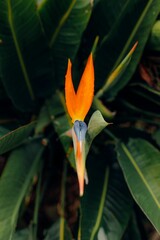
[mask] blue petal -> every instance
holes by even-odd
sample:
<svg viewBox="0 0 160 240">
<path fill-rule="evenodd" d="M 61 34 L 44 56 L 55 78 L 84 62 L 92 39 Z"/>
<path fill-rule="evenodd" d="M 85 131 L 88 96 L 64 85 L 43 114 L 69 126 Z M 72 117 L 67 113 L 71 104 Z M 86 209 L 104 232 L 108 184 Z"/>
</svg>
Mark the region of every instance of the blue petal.
<svg viewBox="0 0 160 240">
<path fill-rule="evenodd" d="M 87 127 L 86 123 L 82 121 L 77 120 L 74 122 L 74 126 L 73 126 L 75 134 L 76 134 L 78 141 L 82 141 L 85 140 L 85 136 L 87 131 Z"/>
</svg>

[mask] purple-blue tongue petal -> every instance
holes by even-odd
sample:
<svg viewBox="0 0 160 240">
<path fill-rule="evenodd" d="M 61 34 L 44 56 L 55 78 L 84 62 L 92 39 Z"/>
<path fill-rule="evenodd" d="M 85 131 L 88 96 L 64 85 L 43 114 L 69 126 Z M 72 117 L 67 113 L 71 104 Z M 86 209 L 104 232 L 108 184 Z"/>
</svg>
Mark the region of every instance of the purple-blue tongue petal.
<svg viewBox="0 0 160 240">
<path fill-rule="evenodd" d="M 85 136 L 87 131 L 87 127 L 86 123 L 82 121 L 77 120 L 74 122 L 74 126 L 73 127 L 78 140 L 78 141 L 82 141 L 85 140 Z"/>
</svg>

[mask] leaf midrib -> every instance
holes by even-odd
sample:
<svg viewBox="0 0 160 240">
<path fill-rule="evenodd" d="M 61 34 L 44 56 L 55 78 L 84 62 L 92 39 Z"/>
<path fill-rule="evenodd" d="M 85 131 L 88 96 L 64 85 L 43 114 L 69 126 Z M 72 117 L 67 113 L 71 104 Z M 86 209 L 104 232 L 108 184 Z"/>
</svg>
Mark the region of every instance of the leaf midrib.
<svg viewBox="0 0 160 240">
<path fill-rule="evenodd" d="M 147 13 L 147 12 L 150 8 L 151 4 L 152 4 L 153 0 L 149 0 L 147 4 L 142 12 L 142 13 L 139 18 L 132 31 L 129 38 L 128 39 L 122 51 L 115 64 L 114 65 L 113 69 L 117 66 L 125 54 L 131 43 L 133 39 L 133 37 L 134 37 L 144 18 Z"/>
<path fill-rule="evenodd" d="M 70 5 L 69 6 L 69 7 L 60 20 L 58 25 L 57 26 L 57 27 L 53 33 L 50 40 L 49 44 L 50 48 L 52 48 L 55 42 L 55 40 L 56 40 L 59 33 L 64 24 L 69 16 L 76 2 L 76 0 L 72 0 Z"/>
<path fill-rule="evenodd" d="M 13 42 L 14 42 L 17 54 L 21 68 L 25 81 L 26 84 L 28 89 L 29 94 L 32 100 L 36 99 L 35 98 L 32 87 L 30 81 L 27 71 L 22 54 L 20 48 L 20 47 L 16 34 L 15 27 L 13 21 L 12 9 L 11 2 L 10 0 L 7 0 L 8 12 L 8 19 L 11 32 L 13 38 Z"/>
<path fill-rule="evenodd" d="M 98 229 L 101 222 L 103 211 L 105 201 L 107 189 L 108 184 L 109 172 L 109 168 L 107 168 L 105 173 L 104 182 L 103 188 L 102 190 L 101 199 L 98 212 L 97 218 L 94 226 L 92 232 L 90 239 L 90 240 L 94 240 L 95 235 Z"/>
<path fill-rule="evenodd" d="M 154 194 L 152 190 L 148 184 L 147 181 L 144 176 L 142 172 L 139 167 L 134 160 L 134 159 L 129 151 L 126 146 L 122 143 L 121 142 L 121 146 L 127 156 L 135 169 L 136 170 L 138 175 L 139 175 L 146 187 L 150 193 L 158 208 L 160 208 L 160 204 L 158 200 Z"/>
<path fill-rule="evenodd" d="M 19 208 L 25 194 L 26 190 L 35 170 L 38 165 L 38 163 L 41 157 L 44 150 L 44 147 L 42 147 L 37 154 L 38 155 L 36 155 L 31 168 L 28 170 L 28 174 L 23 184 L 23 186 L 22 190 L 19 195 L 19 199 L 18 199 L 15 207 L 11 218 L 12 226 L 14 226 L 16 218 L 17 218 L 17 214 L 19 210 Z"/>
</svg>

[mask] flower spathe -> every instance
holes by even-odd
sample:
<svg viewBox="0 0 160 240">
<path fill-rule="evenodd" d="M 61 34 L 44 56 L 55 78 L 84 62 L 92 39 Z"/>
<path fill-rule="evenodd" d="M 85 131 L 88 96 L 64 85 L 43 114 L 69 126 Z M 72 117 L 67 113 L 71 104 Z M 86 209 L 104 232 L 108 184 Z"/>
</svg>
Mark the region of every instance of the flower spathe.
<svg viewBox="0 0 160 240">
<path fill-rule="evenodd" d="M 85 117 L 87 114 L 91 106 L 93 100 L 94 92 L 94 70 L 92 54 L 90 54 L 80 81 L 77 91 L 75 91 L 72 79 L 72 76 L 71 71 L 72 65 L 70 60 L 68 60 L 68 64 L 66 76 L 65 81 L 65 96 L 67 109 L 73 123 L 72 133 L 72 137 L 73 141 L 75 157 L 77 173 L 79 184 L 80 197 L 81 196 L 82 196 L 84 192 L 84 188 L 85 166 L 85 162 L 86 158 L 85 153 L 85 138 L 87 130 L 87 126 L 84 121 Z"/>
</svg>

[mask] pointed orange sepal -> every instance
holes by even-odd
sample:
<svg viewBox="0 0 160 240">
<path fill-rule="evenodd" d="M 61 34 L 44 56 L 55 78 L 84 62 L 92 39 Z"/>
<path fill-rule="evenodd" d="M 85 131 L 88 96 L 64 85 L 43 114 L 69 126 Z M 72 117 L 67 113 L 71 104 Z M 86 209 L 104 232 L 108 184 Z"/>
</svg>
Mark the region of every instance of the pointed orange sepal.
<svg viewBox="0 0 160 240">
<path fill-rule="evenodd" d="M 92 54 L 90 54 L 84 71 L 76 94 L 76 108 L 78 109 L 77 114 L 78 120 L 79 120 L 83 121 L 91 106 L 93 100 L 94 92 L 94 74 L 93 59 Z"/>
<path fill-rule="evenodd" d="M 72 119 L 74 119 L 76 111 L 76 96 L 72 80 L 71 69 L 72 65 L 70 60 L 68 60 L 68 64 L 66 76 L 65 81 L 65 92 L 66 104 L 68 112 Z"/>
<path fill-rule="evenodd" d="M 89 58 L 88 58 L 86 66 L 82 76 L 80 82 L 78 89 L 76 93 L 75 92 L 72 80 L 71 69 L 71 63 L 69 59 L 68 64 L 68 66 L 66 75 L 65 86 L 65 90 L 66 104 L 68 111 L 68 112 L 74 124 L 75 120 L 79 120 L 83 121 L 91 106 L 93 100 L 94 90 L 94 70 L 92 54 L 90 54 Z"/>
</svg>

